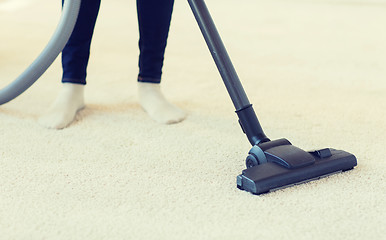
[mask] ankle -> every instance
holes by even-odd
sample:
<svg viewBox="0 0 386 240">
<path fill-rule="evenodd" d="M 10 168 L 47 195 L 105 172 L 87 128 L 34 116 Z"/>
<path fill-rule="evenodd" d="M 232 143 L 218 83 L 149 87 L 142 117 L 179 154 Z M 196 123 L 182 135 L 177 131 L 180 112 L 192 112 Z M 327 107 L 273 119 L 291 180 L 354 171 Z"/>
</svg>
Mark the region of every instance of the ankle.
<svg viewBox="0 0 386 240">
<path fill-rule="evenodd" d="M 67 102 L 70 101 L 77 104 L 78 105 L 84 105 L 84 90 L 85 86 L 81 84 L 65 83 L 63 83 L 62 88 L 57 99 L 60 100 L 66 100 Z"/>
<path fill-rule="evenodd" d="M 72 83 L 63 83 L 62 86 L 62 92 L 65 92 L 72 93 L 72 94 L 84 96 L 84 89 L 85 85 Z"/>
</svg>

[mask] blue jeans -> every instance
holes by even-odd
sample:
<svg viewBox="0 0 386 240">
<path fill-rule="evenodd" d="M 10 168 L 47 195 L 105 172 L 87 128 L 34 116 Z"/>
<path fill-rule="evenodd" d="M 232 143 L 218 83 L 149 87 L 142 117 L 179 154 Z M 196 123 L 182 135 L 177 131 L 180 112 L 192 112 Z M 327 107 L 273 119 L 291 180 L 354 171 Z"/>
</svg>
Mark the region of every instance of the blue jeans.
<svg viewBox="0 0 386 240">
<path fill-rule="evenodd" d="M 173 8 L 174 0 L 137 0 L 137 11 L 140 37 L 139 42 L 140 55 L 139 56 L 139 68 L 138 81 L 143 82 L 160 83 L 161 79 L 164 56 Z M 86 84 L 87 67 L 90 53 L 90 45 L 96 21 L 100 6 L 100 0 L 82 0 L 79 16 L 73 32 L 62 53 L 62 61 L 63 73 L 62 82 L 67 82 L 79 84 Z"/>
</svg>

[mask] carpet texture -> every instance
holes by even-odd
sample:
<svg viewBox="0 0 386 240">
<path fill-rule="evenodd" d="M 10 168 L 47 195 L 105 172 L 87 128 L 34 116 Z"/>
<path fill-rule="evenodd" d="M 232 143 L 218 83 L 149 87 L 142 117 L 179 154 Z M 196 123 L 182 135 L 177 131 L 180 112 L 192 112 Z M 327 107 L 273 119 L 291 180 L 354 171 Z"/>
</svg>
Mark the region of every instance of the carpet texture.
<svg viewBox="0 0 386 240">
<path fill-rule="evenodd" d="M 245 167 L 245 158 L 250 147 L 237 122 L 233 107 L 186 1 L 176 1 L 165 63 L 162 88 L 168 99 L 189 113 L 188 118 L 180 124 L 162 125 L 153 122 L 137 103 L 136 87 L 138 40 L 135 1 L 111 0 L 103 2 L 93 41 L 86 93 L 86 107 L 69 128 L 60 131 L 44 129 L 37 124 L 37 118 L 44 113 L 60 89 L 61 66 L 59 58 L 37 83 L 21 96 L 0 108 L 0 239 L 282 239 L 385 239 L 386 201 L 385 161 L 386 129 L 386 30 L 386 2 L 370 0 L 292 0 L 208 0 L 207 3 L 241 79 L 266 133 L 272 139 L 286 137 L 295 145 L 305 149 L 332 147 L 355 153 L 359 165 L 352 171 L 256 197 L 236 188 L 236 177 Z M 7 7 L 4 0 L 0 4 L 0 87 L 5 86 L 32 62 L 47 42 L 56 27 L 60 14 L 60 1 L 42 0 L 20 1 L 17 7 Z"/>
</svg>

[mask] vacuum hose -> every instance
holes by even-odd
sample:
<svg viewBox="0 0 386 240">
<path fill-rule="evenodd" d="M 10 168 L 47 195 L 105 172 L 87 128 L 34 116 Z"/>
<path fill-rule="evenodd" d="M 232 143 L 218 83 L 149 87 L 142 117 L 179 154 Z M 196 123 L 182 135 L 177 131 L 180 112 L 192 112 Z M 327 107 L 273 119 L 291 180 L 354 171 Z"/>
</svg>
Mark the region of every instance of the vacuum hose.
<svg viewBox="0 0 386 240">
<path fill-rule="evenodd" d="M 21 94 L 36 82 L 41 76 L 51 65 L 65 46 L 69 39 L 75 26 L 80 8 L 81 0 L 65 0 L 63 7 L 62 14 L 58 25 L 54 33 L 49 42 L 38 57 L 34 61 L 19 77 L 7 86 L 0 90 L 0 105 L 9 102 Z"/>
</svg>

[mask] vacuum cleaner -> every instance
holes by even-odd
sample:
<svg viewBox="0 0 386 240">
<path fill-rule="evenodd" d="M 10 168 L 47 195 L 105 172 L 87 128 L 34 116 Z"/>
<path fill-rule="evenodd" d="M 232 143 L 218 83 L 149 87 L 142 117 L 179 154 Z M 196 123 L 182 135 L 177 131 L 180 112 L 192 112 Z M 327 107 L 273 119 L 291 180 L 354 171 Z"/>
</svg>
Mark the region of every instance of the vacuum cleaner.
<svg viewBox="0 0 386 240">
<path fill-rule="evenodd" d="M 243 131 L 247 136 L 252 146 L 246 159 L 246 168 L 237 178 L 237 188 L 250 192 L 254 194 L 261 194 L 265 193 L 297 184 L 303 183 L 336 173 L 353 169 L 358 164 L 355 156 L 345 151 L 327 148 L 307 152 L 293 145 L 286 139 L 271 140 L 266 136 L 250 103 L 234 68 L 209 12 L 204 0 L 188 0 L 190 6 L 221 76 L 234 105 L 239 119 L 239 123 Z"/>
<path fill-rule="evenodd" d="M 357 164 L 356 157 L 348 152 L 327 148 L 308 152 L 294 146 L 286 139 L 271 140 L 266 136 L 250 103 L 234 68 L 204 1 L 205 0 L 188 0 L 190 6 L 226 87 L 234 105 L 238 116 L 240 125 L 252 146 L 246 159 L 247 168 L 237 178 L 237 188 L 256 194 L 266 193 L 281 188 L 320 178 L 328 175 L 353 169 Z M 28 88 L 45 72 L 65 46 L 74 28 L 80 7 L 81 0 L 66 0 L 63 7 L 62 17 L 54 34 L 47 46 L 35 61 L 14 81 L 6 87 L 0 90 L 0 105 L 10 101 L 18 96 Z"/>
</svg>

